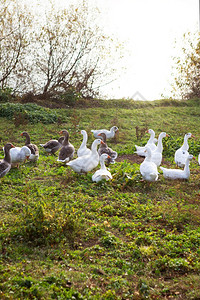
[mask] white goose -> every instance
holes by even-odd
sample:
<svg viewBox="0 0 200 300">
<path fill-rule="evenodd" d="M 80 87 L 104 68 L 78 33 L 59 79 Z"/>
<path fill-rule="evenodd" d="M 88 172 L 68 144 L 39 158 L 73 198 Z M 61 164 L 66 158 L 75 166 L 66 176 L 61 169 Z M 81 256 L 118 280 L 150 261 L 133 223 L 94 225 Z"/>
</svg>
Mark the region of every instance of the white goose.
<svg viewBox="0 0 200 300">
<path fill-rule="evenodd" d="M 169 135 L 165 132 L 161 132 L 159 135 L 158 139 L 158 143 L 155 151 L 152 151 L 152 160 L 157 166 L 161 166 L 160 165 L 162 161 L 162 157 L 163 147 L 162 140 L 164 137 L 168 137 Z"/>
<path fill-rule="evenodd" d="M 75 172 L 80 173 L 86 173 L 97 167 L 97 166 L 99 162 L 99 155 L 97 151 L 97 146 L 101 143 L 103 143 L 104 142 L 100 139 L 95 139 L 92 144 L 91 149 L 91 154 L 82 156 L 78 158 L 67 163 L 67 165 L 71 167 Z"/>
<path fill-rule="evenodd" d="M 92 177 L 92 181 L 98 182 L 104 179 L 108 180 L 112 179 L 112 175 L 111 175 L 110 171 L 108 171 L 105 165 L 105 160 L 110 158 L 110 156 L 108 154 L 104 153 L 100 156 L 100 162 L 101 168 L 94 173 Z"/>
<path fill-rule="evenodd" d="M 81 134 L 83 135 L 83 139 L 82 143 L 80 147 L 77 151 L 77 156 L 80 157 L 86 155 L 91 154 L 91 150 L 86 146 L 88 137 L 87 132 L 85 130 L 81 130 Z"/>
<path fill-rule="evenodd" d="M 184 167 L 186 160 L 189 154 L 188 150 L 189 148 L 188 142 L 188 138 L 195 137 L 190 133 L 186 133 L 188 134 L 185 134 L 184 138 L 184 142 L 182 146 L 175 152 L 174 160 L 178 167 Z"/>
<path fill-rule="evenodd" d="M 109 139 L 114 137 L 116 132 L 120 131 L 119 130 L 118 127 L 114 126 L 109 130 L 104 129 L 96 130 L 91 130 L 91 132 L 93 132 L 95 138 L 98 138 L 98 134 L 103 132 L 104 133 L 106 134 L 106 138 Z"/>
<path fill-rule="evenodd" d="M 31 143 L 30 139 L 30 135 L 26 132 L 22 132 L 20 135 L 25 137 L 26 138 L 25 145 L 26 146 L 31 150 L 31 154 L 29 158 L 30 161 L 36 162 L 39 158 L 39 150 L 37 146 L 37 145 Z"/>
<path fill-rule="evenodd" d="M 158 173 L 159 175 L 156 164 L 153 162 L 152 161 L 152 152 L 150 147 L 148 146 L 147 145 L 146 150 L 147 154 L 145 160 L 141 163 L 140 168 L 140 172 L 144 180 L 149 181 L 156 181 L 158 178 Z"/>
<path fill-rule="evenodd" d="M 10 150 L 11 162 L 11 166 L 13 167 L 17 166 L 18 167 L 20 163 L 22 163 L 31 156 L 31 150 L 26 146 L 21 147 L 23 148 L 17 147 L 11 148 Z"/>
<path fill-rule="evenodd" d="M 136 153 L 140 156 L 146 156 L 146 146 L 149 146 L 153 152 L 154 151 L 156 150 L 156 145 L 154 144 L 158 141 L 157 140 L 155 137 L 155 133 L 153 129 L 149 129 L 150 130 L 146 130 L 148 131 L 146 132 L 150 134 L 150 137 L 145 146 L 139 146 L 135 145 L 136 149 L 136 150 L 135 154 Z"/>
<path fill-rule="evenodd" d="M 162 167 L 159 168 L 163 171 L 163 174 L 164 178 L 169 179 L 189 179 L 190 175 L 190 173 L 189 164 L 192 159 L 195 159 L 194 156 L 189 154 L 186 159 L 184 170 L 176 169 L 169 169 Z"/>
</svg>

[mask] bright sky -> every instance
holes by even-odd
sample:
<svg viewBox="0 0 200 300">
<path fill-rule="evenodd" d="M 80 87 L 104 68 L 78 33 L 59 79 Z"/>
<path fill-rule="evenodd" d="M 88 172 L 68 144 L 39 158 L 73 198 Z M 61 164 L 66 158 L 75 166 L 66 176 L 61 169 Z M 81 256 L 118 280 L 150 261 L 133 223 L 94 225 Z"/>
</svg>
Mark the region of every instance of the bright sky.
<svg viewBox="0 0 200 300">
<path fill-rule="evenodd" d="M 109 85 L 104 87 L 103 92 L 109 98 L 130 98 L 137 90 L 148 100 L 160 99 L 162 93 L 165 97 L 170 96 L 171 89 L 170 84 L 172 80 L 171 76 L 172 70 L 172 57 L 180 54 L 181 39 L 184 33 L 197 31 L 199 26 L 199 0 L 85 0 L 98 7 L 102 13 L 102 17 L 101 21 L 108 34 L 116 36 L 119 40 L 124 41 L 124 54 L 123 65 L 119 62 L 119 74 L 117 74 L 118 79 Z M 66 6 L 70 3 L 76 2 L 76 0 L 51 0 Z M 122 74 L 121 70 L 122 66 L 126 69 Z M 175 49 L 175 39 L 177 41 Z"/>
<path fill-rule="evenodd" d="M 110 33 L 113 33 L 121 39 L 125 40 L 125 47 L 127 50 L 126 58 L 124 60 L 124 64 L 126 68 L 126 72 L 117 81 L 106 87 L 105 91 L 108 95 L 112 95 L 116 98 L 126 97 L 130 97 L 138 90 L 146 99 L 151 100 L 160 99 L 162 93 L 165 96 L 170 96 L 170 87 L 172 68 L 172 57 L 178 53 L 178 48 L 174 49 L 176 39 L 179 44 L 184 33 L 189 31 L 193 32 L 198 30 L 199 22 L 199 0 L 105 0 L 94 0 L 101 9 L 104 16 L 104 25 Z"/>
</svg>

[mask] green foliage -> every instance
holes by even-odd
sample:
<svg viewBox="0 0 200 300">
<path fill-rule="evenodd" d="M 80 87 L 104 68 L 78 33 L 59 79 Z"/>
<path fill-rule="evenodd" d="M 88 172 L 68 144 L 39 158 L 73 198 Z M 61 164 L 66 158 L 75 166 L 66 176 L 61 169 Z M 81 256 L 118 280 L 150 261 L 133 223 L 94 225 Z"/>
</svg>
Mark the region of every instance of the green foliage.
<svg viewBox="0 0 200 300">
<path fill-rule="evenodd" d="M 12 97 L 11 92 L 12 94 L 12 89 L 10 88 L 5 88 L 1 89 L 0 87 L 0 102 L 6 102 L 10 101 Z"/>
<path fill-rule="evenodd" d="M 10 120 L 11 120 L 15 117 L 17 113 L 23 115 L 24 119 L 33 124 L 40 122 L 45 123 L 43 124 L 55 123 L 58 119 L 57 114 L 52 112 L 50 109 L 44 108 L 36 104 L 30 103 L 24 104 L 16 103 L 18 104 L 12 103 L 3 103 L 5 104 L 0 104 L 0 117 L 4 117 Z"/>
<path fill-rule="evenodd" d="M 66 104 L 66 105 L 70 107 L 74 107 L 76 104 L 76 103 L 80 96 L 72 87 L 71 89 L 67 89 L 69 90 L 65 92 L 60 96 L 60 100 Z"/>
<path fill-rule="evenodd" d="M 138 288 L 143 299 L 148 299 L 149 297 L 149 287 L 148 285 L 144 280 L 140 279 L 138 284 Z"/>
<path fill-rule="evenodd" d="M 39 159 L 37 163 L 26 162 L 18 168 L 14 168 L 1 180 L 0 191 L 0 299 L 53 299 L 116 300 L 180 298 L 185 299 L 198 299 L 200 292 L 199 270 L 200 266 L 200 230 L 199 185 L 200 178 L 199 165 L 195 162 L 190 163 L 191 176 L 189 181 L 168 181 L 160 174 L 157 182 L 142 182 L 139 167 L 143 159 L 134 154 L 134 146 L 136 142 L 144 144 L 150 136 L 146 135 L 137 140 L 135 126 L 143 128 L 145 124 L 156 131 L 156 137 L 161 131 L 165 131 L 171 136 L 163 140 L 164 144 L 163 159 L 168 168 L 174 167 L 173 159 L 175 150 L 182 145 L 185 132 L 192 132 L 196 137 L 189 139 L 190 151 L 197 156 L 199 149 L 200 106 L 194 101 L 188 101 L 178 105 L 148 103 L 137 109 L 113 107 L 110 103 L 109 115 L 104 108 L 98 107 L 85 110 L 73 108 L 55 110 L 60 121 L 56 124 L 35 124 L 27 123 L 26 127 L 36 145 L 58 135 L 59 130 L 66 128 L 70 133 L 70 141 L 77 150 L 83 140 L 78 130 L 86 129 L 88 133 L 88 148 L 94 139 L 90 131 L 95 128 L 110 127 L 116 123 L 119 128 L 119 134 L 115 140 L 108 140 L 108 145 L 119 154 L 115 164 L 108 166 L 114 179 L 97 183 L 91 181 L 94 170 L 85 175 L 77 174 L 64 164 L 59 164 L 56 157 L 41 150 Z M 23 145 L 23 139 L 19 138 L 20 131 L 12 117 L 5 122 L 5 118 L 0 118 L 2 146 L 6 140 Z M 30 110 L 40 111 L 40 107 L 30 105 Z M 54 110 L 47 110 L 53 114 Z"/>
<path fill-rule="evenodd" d="M 104 247 L 107 248 L 115 248 L 116 244 L 117 244 L 117 240 L 115 236 L 108 233 L 109 234 L 107 234 L 101 238 L 101 242 Z"/>
<path fill-rule="evenodd" d="M 68 242 L 70 247 L 73 247 L 80 236 L 83 229 L 83 222 L 80 224 L 77 214 L 63 207 L 62 211 L 57 212 L 49 212 L 47 205 L 43 202 L 38 203 L 24 208 L 23 215 L 23 219 L 20 218 L 17 224 L 18 229 L 14 232 L 14 236 L 32 244 L 33 245 L 44 245 L 48 244 L 52 245 L 60 242 L 64 239 Z"/>
<path fill-rule="evenodd" d="M 183 144 L 183 142 L 184 136 L 176 138 L 173 136 L 171 136 L 166 139 L 163 139 L 163 146 L 164 148 L 163 155 L 169 158 L 173 158 L 176 150 L 180 148 Z M 200 144 L 198 140 L 194 139 L 189 139 L 188 142 L 191 155 L 192 154 L 197 157 L 200 152 Z"/>
</svg>

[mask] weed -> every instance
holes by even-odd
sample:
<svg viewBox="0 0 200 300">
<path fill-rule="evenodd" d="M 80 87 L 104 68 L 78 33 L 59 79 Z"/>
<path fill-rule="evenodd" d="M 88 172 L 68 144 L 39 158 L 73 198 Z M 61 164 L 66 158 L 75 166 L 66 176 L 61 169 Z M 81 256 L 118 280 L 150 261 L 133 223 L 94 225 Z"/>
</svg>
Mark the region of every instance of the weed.
<svg viewBox="0 0 200 300">
<path fill-rule="evenodd" d="M 44 202 L 40 202 L 24 208 L 23 214 L 24 216 L 22 220 L 18 220 L 18 228 L 14 235 L 16 237 L 20 239 L 30 243 L 34 246 L 45 245 L 49 244 L 51 245 L 59 243 L 64 239 L 66 239 L 70 247 L 75 247 L 76 242 L 80 236 L 80 231 L 83 226 L 83 222 L 81 225 L 78 220 L 78 216 L 74 212 L 67 209 L 63 209 L 63 211 L 51 211 Z"/>
</svg>

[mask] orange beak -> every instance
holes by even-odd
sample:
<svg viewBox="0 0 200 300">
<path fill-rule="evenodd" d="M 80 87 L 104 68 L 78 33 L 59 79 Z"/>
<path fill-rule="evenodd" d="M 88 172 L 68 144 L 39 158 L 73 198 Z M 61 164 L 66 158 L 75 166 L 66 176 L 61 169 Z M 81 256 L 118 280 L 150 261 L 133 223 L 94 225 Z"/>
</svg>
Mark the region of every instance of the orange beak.
<svg viewBox="0 0 200 300">
<path fill-rule="evenodd" d="M 59 134 L 63 134 L 63 131 L 60 131 Z"/>
<path fill-rule="evenodd" d="M 166 134 L 166 137 L 169 137 L 169 134 Z"/>
<path fill-rule="evenodd" d="M 109 160 L 110 158 L 112 157 L 108 155 Z"/>
<path fill-rule="evenodd" d="M 101 139 L 101 144 L 105 145 L 105 144 Z"/>
</svg>

